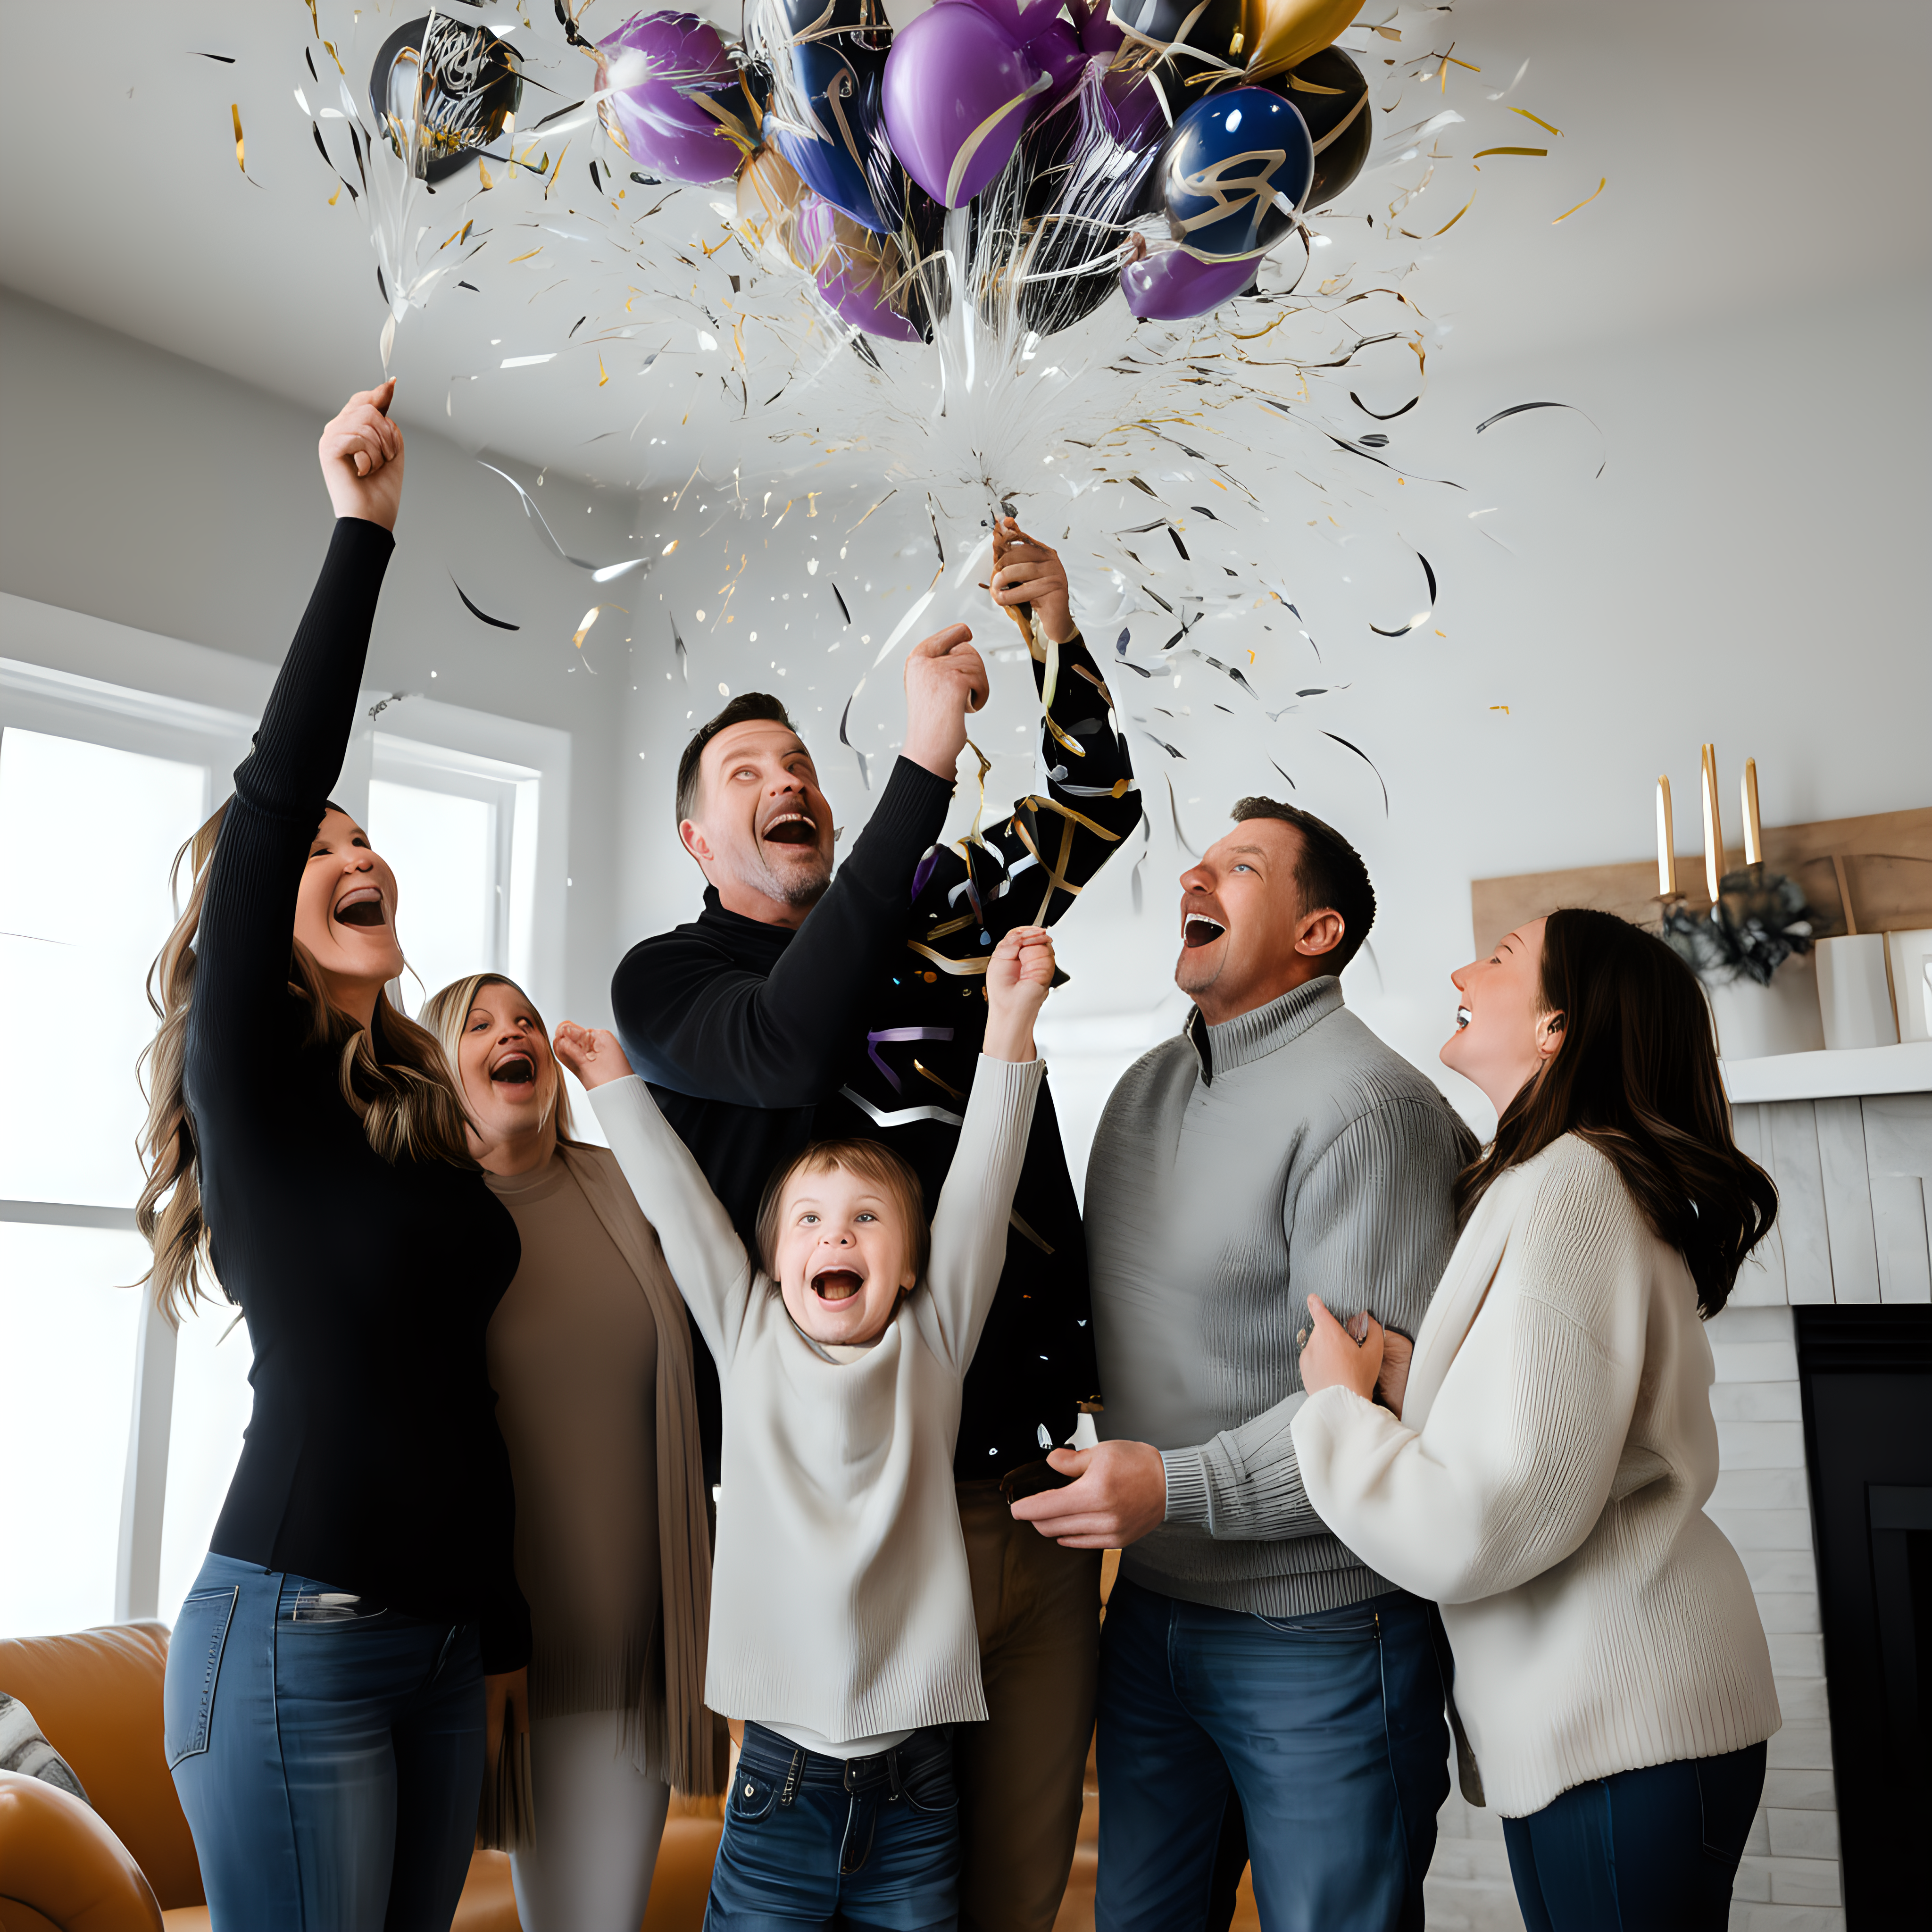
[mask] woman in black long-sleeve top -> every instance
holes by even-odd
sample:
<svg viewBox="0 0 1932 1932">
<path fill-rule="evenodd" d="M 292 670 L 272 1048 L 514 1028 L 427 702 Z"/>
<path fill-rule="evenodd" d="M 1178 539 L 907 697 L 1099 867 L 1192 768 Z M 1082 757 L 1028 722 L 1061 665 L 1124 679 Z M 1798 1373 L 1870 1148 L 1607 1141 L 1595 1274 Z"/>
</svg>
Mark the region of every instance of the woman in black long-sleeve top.
<svg viewBox="0 0 1932 1932">
<path fill-rule="evenodd" d="M 400 494 L 404 454 L 384 388 L 354 398 L 323 433 L 319 452 L 338 518 L 324 568 L 229 802 L 196 841 L 196 878 L 187 910 L 158 964 L 163 1023 L 152 1054 L 142 1223 L 155 1247 L 153 1291 L 171 1318 L 196 1297 L 204 1259 L 250 1322 L 255 1402 L 238 1471 L 171 1643 L 164 1700 L 166 1754 L 194 1836 L 216 1932 L 448 1927 L 470 1856 L 486 1756 L 486 1706 L 519 1705 L 530 1622 L 512 1569 L 514 1497 L 485 1368 L 485 1328 L 520 1259 L 516 1228 L 466 1150 L 460 1106 L 433 1040 L 386 1003 L 382 987 L 401 970 L 395 880 L 359 828 L 326 798 L 345 752 Z"/>
</svg>

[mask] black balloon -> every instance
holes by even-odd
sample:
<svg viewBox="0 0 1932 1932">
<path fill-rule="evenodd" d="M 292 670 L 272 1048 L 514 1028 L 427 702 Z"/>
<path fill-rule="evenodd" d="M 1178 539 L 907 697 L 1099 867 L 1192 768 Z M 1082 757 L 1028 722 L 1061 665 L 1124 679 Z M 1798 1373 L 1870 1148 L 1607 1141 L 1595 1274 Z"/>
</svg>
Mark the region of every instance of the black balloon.
<svg viewBox="0 0 1932 1932">
<path fill-rule="evenodd" d="M 794 41 L 803 39 L 820 39 L 832 34 L 852 34 L 856 44 L 883 53 L 890 45 L 890 25 L 880 0 L 782 0 L 778 10 Z"/>
<path fill-rule="evenodd" d="M 405 23 L 385 41 L 370 72 L 369 97 L 377 125 L 399 155 L 409 153 L 412 128 L 416 128 L 417 172 L 432 184 L 446 178 L 512 127 L 523 87 L 514 49 L 484 26 L 464 24 L 436 14 Z"/>
<path fill-rule="evenodd" d="M 1330 202 L 1353 182 L 1367 160 L 1374 135 L 1366 80 L 1349 55 L 1333 45 L 1310 58 L 1288 74 L 1278 75 L 1260 84 L 1284 96 L 1299 110 L 1307 125 L 1314 148 L 1316 172 L 1306 200 L 1310 209 Z"/>
<path fill-rule="evenodd" d="M 1216 86 L 1236 82 L 1244 68 L 1242 0 L 1112 0 L 1108 16 L 1126 33 L 1166 51 L 1151 71 L 1174 117 Z"/>
</svg>

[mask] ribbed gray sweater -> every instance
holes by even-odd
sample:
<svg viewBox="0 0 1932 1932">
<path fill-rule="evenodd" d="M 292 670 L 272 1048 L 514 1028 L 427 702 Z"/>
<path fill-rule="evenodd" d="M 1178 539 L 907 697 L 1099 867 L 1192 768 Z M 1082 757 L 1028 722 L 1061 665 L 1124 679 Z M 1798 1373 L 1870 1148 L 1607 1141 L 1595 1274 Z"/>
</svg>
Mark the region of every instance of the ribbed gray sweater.
<svg viewBox="0 0 1932 1932">
<path fill-rule="evenodd" d="M 1342 1320 L 1366 1305 L 1384 1324 L 1415 1335 L 1456 1241 L 1449 1188 L 1476 1149 L 1473 1136 L 1433 1084 L 1345 1009 L 1339 980 L 1328 975 L 1216 1026 L 1192 1013 L 1181 1034 L 1151 1050 L 1124 1076 L 1105 1109 L 1089 1161 L 1085 1210 L 1104 1412 L 1097 1421 L 1103 1438 L 1148 1442 L 1162 1450 L 1168 1495 L 1165 1525 L 1124 1552 L 1123 1570 L 1144 1587 L 1187 1600 L 1270 1616 L 1305 1616 L 1340 1607 L 1394 1588 L 1328 1533 L 1306 1496 L 1288 1424 L 1303 1401 L 1296 1338 L 1312 1291 Z"/>
</svg>

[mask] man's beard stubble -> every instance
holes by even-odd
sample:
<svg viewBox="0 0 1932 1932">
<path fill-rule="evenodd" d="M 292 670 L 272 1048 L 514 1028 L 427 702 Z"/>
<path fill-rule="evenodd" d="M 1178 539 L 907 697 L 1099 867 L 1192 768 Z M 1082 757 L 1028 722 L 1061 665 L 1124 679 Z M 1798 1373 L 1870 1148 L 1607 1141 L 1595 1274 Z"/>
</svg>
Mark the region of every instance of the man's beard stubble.
<svg viewBox="0 0 1932 1932">
<path fill-rule="evenodd" d="M 830 866 L 813 851 L 817 868 L 808 873 L 801 868 L 784 878 L 773 867 L 761 841 L 755 850 L 756 864 L 740 868 L 740 882 L 772 900 L 794 910 L 808 910 L 823 897 L 830 884 Z M 791 848 L 800 851 L 808 848 Z"/>
</svg>

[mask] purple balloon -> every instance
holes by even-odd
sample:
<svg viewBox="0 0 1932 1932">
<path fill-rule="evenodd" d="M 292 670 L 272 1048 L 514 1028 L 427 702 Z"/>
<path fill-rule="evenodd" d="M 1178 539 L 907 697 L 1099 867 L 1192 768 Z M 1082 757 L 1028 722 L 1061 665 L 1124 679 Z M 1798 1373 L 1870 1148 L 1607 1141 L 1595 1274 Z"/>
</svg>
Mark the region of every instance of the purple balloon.
<svg viewBox="0 0 1932 1932">
<path fill-rule="evenodd" d="M 937 201 L 948 207 L 962 207 L 996 176 L 1012 156 L 1036 94 L 1044 94 L 1049 79 L 989 15 L 967 0 L 942 0 L 896 33 L 884 72 L 884 118 L 892 149 L 916 183 Z"/>
<path fill-rule="evenodd" d="M 730 177 L 743 155 L 741 148 L 722 132 L 717 118 L 688 97 L 730 87 L 740 77 L 716 30 L 692 14 L 669 13 L 636 16 L 598 44 L 602 84 L 616 89 L 607 102 L 632 159 L 642 167 L 664 176 L 692 182 L 710 183 Z"/>
<path fill-rule="evenodd" d="M 1122 274 L 1122 286 L 1130 309 L 1137 319 L 1176 322 L 1206 314 L 1241 292 L 1252 280 L 1259 263 L 1254 260 L 1205 262 L 1178 248 L 1130 265 Z"/>
<path fill-rule="evenodd" d="M 838 236 L 839 212 L 814 192 L 808 190 L 795 211 L 794 251 L 813 267 L 820 292 L 840 318 L 872 335 L 906 342 L 922 341 L 919 330 L 889 306 L 877 256 L 859 251 Z M 859 226 L 847 219 L 850 229 L 859 232 Z"/>
<path fill-rule="evenodd" d="M 1152 80 L 1144 74 L 1108 72 L 1100 83 L 1106 124 L 1115 140 L 1136 154 L 1165 137 L 1170 125 L 1160 94 Z"/>
<path fill-rule="evenodd" d="M 961 0 L 961 4 L 973 5 L 995 22 L 1017 45 L 1025 46 L 1060 22 L 1060 0 Z"/>
<path fill-rule="evenodd" d="M 1112 20 L 1106 0 L 1099 0 L 1086 12 L 1080 28 L 1080 38 L 1084 49 L 1090 55 L 1110 55 L 1124 44 L 1124 32 Z"/>
<path fill-rule="evenodd" d="M 1073 28 L 1065 21 L 1056 19 L 1048 22 L 1043 29 L 1023 45 L 1025 57 L 1048 73 L 1052 83 L 1045 98 L 1058 98 L 1078 81 L 1089 58 Z"/>
</svg>

